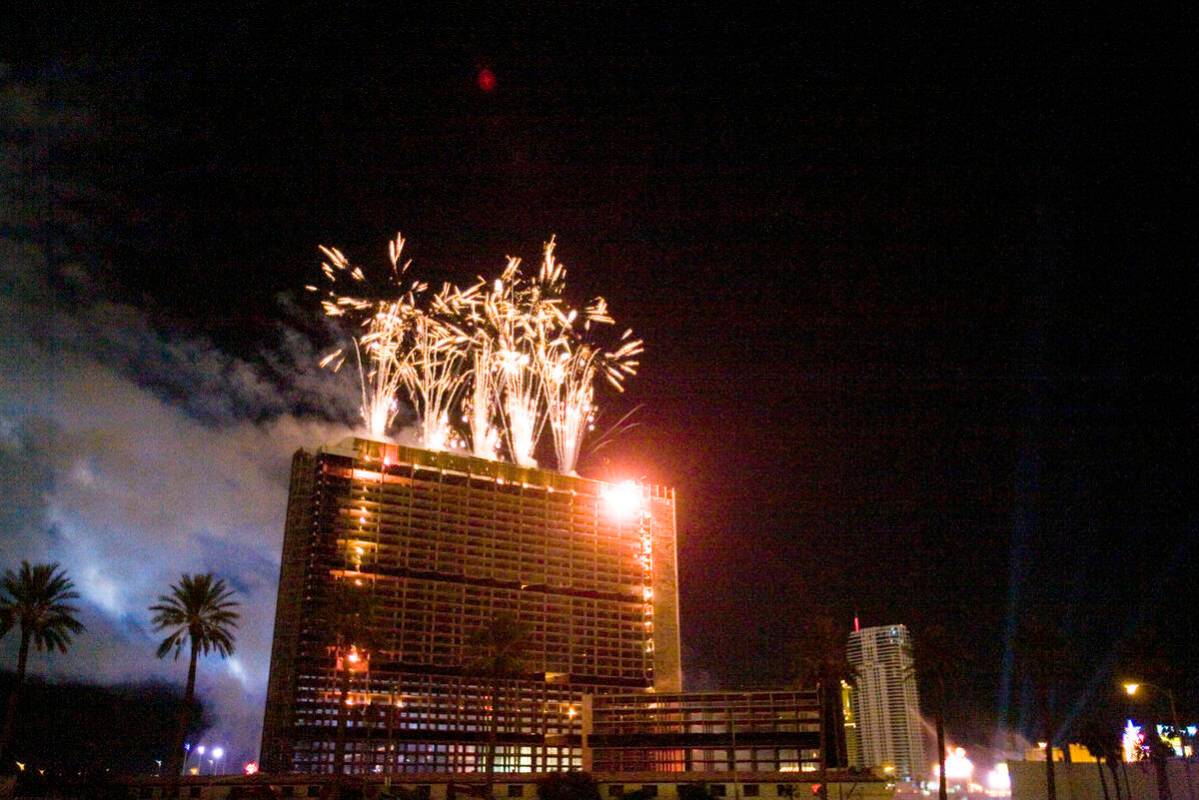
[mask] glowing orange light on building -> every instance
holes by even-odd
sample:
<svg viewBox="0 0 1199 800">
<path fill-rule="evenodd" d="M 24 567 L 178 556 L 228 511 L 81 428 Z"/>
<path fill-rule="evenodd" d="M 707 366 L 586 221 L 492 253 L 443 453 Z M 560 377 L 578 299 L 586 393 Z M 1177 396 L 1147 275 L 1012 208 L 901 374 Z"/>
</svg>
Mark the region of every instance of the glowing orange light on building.
<svg viewBox="0 0 1199 800">
<path fill-rule="evenodd" d="M 642 492 L 640 486 L 632 480 L 626 480 L 619 483 L 602 486 L 601 494 L 606 510 L 614 518 L 621 521 L 633 519 L 642 508 Z"/>
</svg>

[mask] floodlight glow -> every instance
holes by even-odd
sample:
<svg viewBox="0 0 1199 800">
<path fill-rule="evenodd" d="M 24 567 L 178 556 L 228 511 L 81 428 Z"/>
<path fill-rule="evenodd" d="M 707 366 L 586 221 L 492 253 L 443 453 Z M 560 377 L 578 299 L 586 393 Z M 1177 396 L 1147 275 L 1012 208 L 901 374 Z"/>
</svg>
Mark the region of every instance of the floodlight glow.
<svg viewBox="0 0 1199 800">
<path fill-rule="evenodd" d="M 1142 730 L 1140 726 L 1136 726 L 1131 719 L 1128 720 L 1122 736 L 1122 748 L 1125 762 L 1134 762 L 1138 759 L 1143 741 Z"/>
<path fill-rule="evenodd" d="M 966 755 L 964 748 L 956 747 L 947 752 L 945 763 L 945 772 L 948 781 L 965 782 L 971 778 L 974 770 L 974 765 Z"/>
<path fill-rule="evenodd" d="M 642 494 L 640 486 L 632 480 L 626 480 L 619 483 L 606 485 L 601 490 L 601 495 L 608 513 L 618 520 L 627 520 L 633 518 L 642 508 Z"/>
<path fill-rule="evenodd" d="M 1011 789 L 1011 781 L 1007 764 L 1001 762 L 988 772 L 986 780 L 986 785 L 991 791 L 999 793 L 1009 793 Z"/>
<path fill-rule="evenodd" d="M 1139 688 L 1140 684 L 1132 682 L 1123 684 L 1123 687 L 1128 695 L 1131 696 L 1135 695 Z"/>
<path fill-rule="evenodd" d="M 224 754 L 224 749 L 218 746 L 214 749 L 212 754 L 215 759 L 219 759 L 223 758 Z"/>
<path fill-rule="evenodd" d="M 199 745 L 196 749 L 197 753 L 201 756 L 205 754 L 206 750 L 206 745 Z"/>
</svg>

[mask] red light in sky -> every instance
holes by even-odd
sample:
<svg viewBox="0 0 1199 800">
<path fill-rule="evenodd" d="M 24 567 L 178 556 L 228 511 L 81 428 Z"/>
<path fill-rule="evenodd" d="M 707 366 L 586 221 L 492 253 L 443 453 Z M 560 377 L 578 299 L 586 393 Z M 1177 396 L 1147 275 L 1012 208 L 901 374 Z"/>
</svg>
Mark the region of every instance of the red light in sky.
<svg viewBox="0 0 1199 800">
<path fill-rule="evenodd" d="M 489 68 L 483 68 L 478 71 L 477 81 L 479 88 L 485 92 L 490 92 L 495 89 L 497 82 L 495 75 Z"/>
</svg>

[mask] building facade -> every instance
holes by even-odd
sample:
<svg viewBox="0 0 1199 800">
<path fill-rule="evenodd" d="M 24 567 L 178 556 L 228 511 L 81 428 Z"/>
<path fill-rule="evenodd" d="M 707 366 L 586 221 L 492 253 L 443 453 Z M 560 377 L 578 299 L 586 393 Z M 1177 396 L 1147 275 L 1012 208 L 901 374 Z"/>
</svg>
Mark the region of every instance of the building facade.
<svg viewBox="0 0 1199 800">
<path fill-rule="evenodd" d="M 853 718 L 855 723 L 862 766 L 886 770 L 900 779 L 917 780 L 925 777 L 928 770 L 924 744 L 923 721 L 920 713 L 918 691 L 912 671 L 913 665 L 910 634 L 903 624 L 857 629 L 848 635 L 847 658 L 856 671 L 856 687 L 852 694 Z"/>
<path fill-rule="evenodd" d="M 603 773 L 628 772 L 778 773 L 817 772 L 820 768 L 820 704 L 816 690 L 611 694 L 588 697 L 584 705 L 585 769 Z"/>
<path fill-rule="evenodd" d="M 613 484 L 455 454 L 429 452 L 366 439 L 352 439 L 314 452 L 298 451 L 293 459 L 262 745 L 263 768 L 269 771 L 330 772 L 341 762 L 348 773 L 481 772 L 493 735 L 497 772 L 543 772 L 582 767 L 582 707 L 584 695 L 681 690 L 674 494 L 669 488 Z M 516 618 L 529 632 L 519 651 L 521 669 L 502 676 L 481 674 L 471 635 L 503 616 Z"/>
</svg>

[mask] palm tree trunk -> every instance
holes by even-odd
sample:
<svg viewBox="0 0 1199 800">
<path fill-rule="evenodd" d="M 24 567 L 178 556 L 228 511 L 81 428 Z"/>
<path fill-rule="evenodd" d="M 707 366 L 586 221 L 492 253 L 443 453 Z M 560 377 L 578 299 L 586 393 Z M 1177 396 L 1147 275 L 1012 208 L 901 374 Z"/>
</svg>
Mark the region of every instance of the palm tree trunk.
<svg viewBox="0 0 1199 800">
<path fill-rule="evenodd" d="M 7 701 L 3 729 L 0 733 L 0 758 L 7 754 L 14 730 L 16 713 L 22 688 L 26 673 L 30 639 L 30 633 L 22 628 L 18 657 L 16 677 Z"/>
<path fill-rule="evenodd" d="M 823 687 L 818 683 L 817 690 L 821 717 L 819 729 L 819 759 L 820 769 L 818 774 L 820 783 L 818 795 L 821 800 L 828 800 L 827 771 L 827 755 L 826 751 L 827 743 L 827 710 L 824 696 L 828 693 L 823 691 Z M 734 759 L 733 768 L 736 769 L 736 755 L 734 751 Z"/>
<path fill-rule="evenodd" d="M 1115 791 L 1116 800 L 1124 800 L 1119 778 L 1119 773 L 1116 762 L 1109 753 L 1104 759 L 1113 778 L 1113 784 Z"/>
<path fill-rule="evenodd" d="M 347 700 L 349 689 L 350 671 L 347 664 L 343 663 L 342 675 L 339 684 L 339 692 L 337 722 L 335 742 L 334 765 L 334 772 L 337 777 L 336 782 L 339 787 L 345 764 L 345 735 L 348 715 Z"/>
<path fill-rule="evenodd" d="M 182 770 L 184 762 L 183 758 L 185 737 L 190 723 L 191 711 L 194 698 L 198 656 L 198 643 L 193 638 L 191 645 L 188 674 L 184 698 L 178 715 L 176 733 L 169 757 L 167 773 L 172 776 L 179 776 Z"/>
<path fill-rule="evenodd" d="M 1052 742 L 1054 728 L 1051 722 L 1048 727 L 1049 730 L 1046 745 L 1046 780 L 1047 796 L 1048 800 L 1056 800 L 1056 791 L 1053 752 L 1053 740 Z"/>
<path fill-rule="evenodd" d="M 940 777 L 938 783 L 938 794 L 939 800 L 947 800 L 947 796 L 946 755 L 945 732 L 943 710 L 943 704 L 937 708 L 935 720 L 936 737 L 940 772 Z"/>
<path fill-rule="evenodd" d="M 1103 772 L 1102 764 L 1100 759 L 1096 757 L 1096 765 L 1099 781 L 1101 785 L 1104 800 L 1110 800 L 1110 796 Z"/>
<path fill-rule="evenodd" d="M 486 797 L 491 798 L 495 796 L 493 790 L 494 784 L 495 760 L 498 736 L 498 709 L 500 685 L 499 675 L 493 675 L 491 684 L 490 699 L 490 714 L 486 758 Z"/>
</svg>

